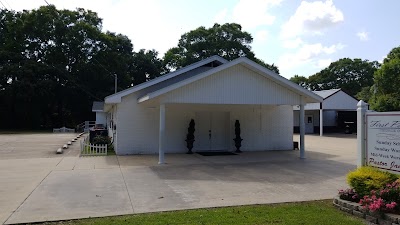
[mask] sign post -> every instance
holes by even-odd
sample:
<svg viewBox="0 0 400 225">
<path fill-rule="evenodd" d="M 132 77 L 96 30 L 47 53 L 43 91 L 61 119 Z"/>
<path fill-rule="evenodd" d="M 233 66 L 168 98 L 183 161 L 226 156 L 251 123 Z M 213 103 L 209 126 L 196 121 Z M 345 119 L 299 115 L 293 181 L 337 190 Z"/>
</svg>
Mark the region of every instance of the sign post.
<svg viewBox="0 0 400 225">
<path fill-rule="evenodd" d="M 365 144 L 366 140 L 365 133 L 366 130 L 365 125 L 365 115 L 367 110 L 368 104 L 361 100 L 360 100 L 357 105 L 357 135 L 358 157 L 357 166 L 359 167 L 364 166 L 366 165 Z"/>
</svg>

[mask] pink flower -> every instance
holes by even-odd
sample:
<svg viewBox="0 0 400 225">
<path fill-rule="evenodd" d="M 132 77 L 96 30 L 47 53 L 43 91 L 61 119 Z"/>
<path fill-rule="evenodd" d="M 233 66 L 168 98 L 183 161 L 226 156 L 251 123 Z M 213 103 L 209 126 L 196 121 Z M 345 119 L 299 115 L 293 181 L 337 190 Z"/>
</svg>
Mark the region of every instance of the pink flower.
<svg viewBox="0 0 400 225">
<path fill-rule="evenodd" d="M 373 212 L 379 210 L 383 205 L 384 207 L 384 202 L 382 198 L 379 198 L 377 199 L 370 204 L 368 208 L 369 208 L 369 210 Z"/>
<path fill-rule="evenodd" d="M 389 209 L 394 209 L 396 207 L 397 203 L 396 202 L 392 202 L 388 204 L 386 204 L 386 208 Z"/>
</svg>

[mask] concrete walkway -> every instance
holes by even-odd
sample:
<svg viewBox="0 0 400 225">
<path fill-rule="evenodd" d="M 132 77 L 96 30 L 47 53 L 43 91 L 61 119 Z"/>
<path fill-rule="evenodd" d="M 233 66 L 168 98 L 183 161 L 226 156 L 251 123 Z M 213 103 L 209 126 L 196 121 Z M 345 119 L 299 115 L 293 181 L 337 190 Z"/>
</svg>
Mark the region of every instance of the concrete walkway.
<svg viewBox="0 0 400 225">
<path fill-rule="evenodd" d="M 323 199 L 331 198 L 337 194 L 337 190 L 346 186 L 345 174 L 356 167 L 356 140 L 354 136 L 328 137 L 306 136 L 307 160 L 299 160 L 297 151 L 246 152 L 239 155 L 229 156 L 208 156 L 177 154 L 166 154 L 166 165 L 157 165 L 158 156 L 123 156 L 89 157 L 65 156 L 61 158 L 39 158 L 22 161 L 14 160 L 1 160 L 0 175 L 0 181 L 12 186 L 0 196 L 7 195 L 5 203 L 0 199 L 0 212 L 7 212 L 1 214 L 0 221 L 7 224 L 70 219 L 183 209 L 250 204 L 256 204 Z M 12 187 L 19 183 L 30 183 L 20 191 L 13 191 Z M 15 174 L 18 178 L 13 180 Z"/>
</svg>

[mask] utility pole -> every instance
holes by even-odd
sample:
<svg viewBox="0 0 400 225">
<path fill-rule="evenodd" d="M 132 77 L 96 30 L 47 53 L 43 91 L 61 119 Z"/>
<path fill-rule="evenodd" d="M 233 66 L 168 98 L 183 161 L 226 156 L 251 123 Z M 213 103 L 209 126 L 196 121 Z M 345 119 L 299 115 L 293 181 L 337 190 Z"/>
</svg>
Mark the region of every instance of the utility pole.
<svg viewBox="0 0 400 225">
<path fill-rule="evenodd" d="M 117 93 L 117 74 L 114 73 L 115 81 L 115 93 Z"/>
</svg>

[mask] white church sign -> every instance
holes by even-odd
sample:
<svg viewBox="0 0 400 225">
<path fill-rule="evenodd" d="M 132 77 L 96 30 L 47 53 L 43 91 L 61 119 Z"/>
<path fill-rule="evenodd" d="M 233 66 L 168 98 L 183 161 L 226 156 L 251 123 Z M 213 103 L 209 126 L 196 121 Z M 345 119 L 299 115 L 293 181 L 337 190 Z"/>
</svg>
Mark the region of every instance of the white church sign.
<svg viewBox="0 0 400 225">
<path fill-rule="evenodd" d="M 365 115 L 366 119 L 366 141 L 365 164 L 383 169 L 400 172 L 400 112 L 382 113 L 370 112 L 372 113 L 367 112 Z"/>
</svg>

